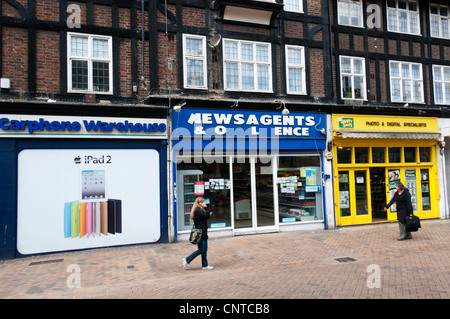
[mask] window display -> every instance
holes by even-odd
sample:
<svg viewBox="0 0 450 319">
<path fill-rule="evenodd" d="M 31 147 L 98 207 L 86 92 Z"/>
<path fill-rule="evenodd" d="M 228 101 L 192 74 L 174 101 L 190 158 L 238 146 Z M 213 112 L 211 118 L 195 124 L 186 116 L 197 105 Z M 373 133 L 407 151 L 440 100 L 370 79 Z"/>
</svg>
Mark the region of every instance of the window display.
<svg viewBox="0 0 450 319">
<path fill-rule="evenodd" d="M 229 165 L 225 158 L 219 158 L 214 163 L 188 163 L 183 162 L 177 165 L 177 205 L 178 227 L 180 231 L 192 229 L 193 221 L 190 217 L 190 214 L 195 198 L 200 196 L 204 198 L 210 210 L 213 214 L 208 221 L 208 228 L 222 228 L 231 226 L 230 193 L 231 186 L 229 172 Z"/>
<path fill-rule="evenodd" d="M 318 156 L 280 156 L 279 161 L 277 179 L 277 184 L 279 203 L 279 222 L 283 223 L 319 220 L 323 219 L 321 182 L 320 159 Z"/>
</svg>

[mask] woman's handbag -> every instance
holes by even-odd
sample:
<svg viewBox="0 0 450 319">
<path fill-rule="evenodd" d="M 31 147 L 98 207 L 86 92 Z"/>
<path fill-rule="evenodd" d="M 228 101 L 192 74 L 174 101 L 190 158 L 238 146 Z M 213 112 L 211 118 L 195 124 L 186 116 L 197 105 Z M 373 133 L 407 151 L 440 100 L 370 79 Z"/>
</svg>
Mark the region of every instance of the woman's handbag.
<svg viewBox="0 0 450 319">
<path fill-rule="evenodd" d="M 190 243 L 194 244 L 198 244 L 199 240 L 200 241 L 202 233 L 202 229 L 200 229 L 192 228 L 191 231 L 189 239 Z"/>
<path fill-rule="evenodd" d="M 405 222 L 406 230 L 407 232 L 411 232 L 418 231 L 418 228 L 421 228 L 420 221 L 419 217 L 414 215 L 410 215 L 405 217 Z"/>
</svg>

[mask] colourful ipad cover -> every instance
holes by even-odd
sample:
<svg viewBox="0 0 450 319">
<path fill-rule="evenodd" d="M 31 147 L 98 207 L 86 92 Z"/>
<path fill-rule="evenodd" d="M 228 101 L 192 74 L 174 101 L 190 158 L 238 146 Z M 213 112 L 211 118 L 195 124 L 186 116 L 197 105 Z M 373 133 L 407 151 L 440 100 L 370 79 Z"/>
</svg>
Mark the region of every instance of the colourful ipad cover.
<svg viewBox="0 0 450 319">
<path fill-rule="evenodd" d="M 87 212 L 86 216 L 87 216 L 86 224 L 86 228 L 88 237 L 90 236 L 93 231 L 93 204 L 92 202 L 88 202 L 87 205 Z"/>
<path fill-rule="evenodd" d="M 101 222 L 101 221 L 100 202 L 95 202 L 94 205 L 94 233 L 99 236 L 100 236 Z"/>
<path fill-rule="evenodd" d="M 72 235 L 71 227 L 72 223 L 72 206 L 73 202 L 66 202 L 64 206 L 64 237 L 67 238 L 71 237 Z"/>
<path fill-rule="evenodd" d="M 79 228 L 80 238 L 82 238 L 85 234 L 86 236 L 86 213 L 87 203 L 80 203 L 79 214 Z"/>
<path fill-rule="evenodd" d="M 79 235 L 79 203 L 78 201 L 72 203 L 71 212 L 71 222 L 72 220 L 71 227 L 71 233 L 73 239 Z"/>
<path fill-rule="evenodd" d="M 107 222 L 107 202 L 100 202 L 101 220 L 101 232 L 103 235 L 107 235 L 108 231 L 107 230 L 108 225 Z"/>
</svg>

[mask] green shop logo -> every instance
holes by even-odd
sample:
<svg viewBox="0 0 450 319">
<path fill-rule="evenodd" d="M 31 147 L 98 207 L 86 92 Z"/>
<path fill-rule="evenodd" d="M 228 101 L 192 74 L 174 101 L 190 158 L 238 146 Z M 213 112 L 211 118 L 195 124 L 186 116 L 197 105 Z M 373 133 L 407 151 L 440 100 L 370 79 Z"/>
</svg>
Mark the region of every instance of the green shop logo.
<svg viewBox="0 0 450 319">
<path fill-rule="evenodd" d="M 340 117 L 339 120 L 339 128 L 354 128 L 354 122 L 353 118 L 348 118 Z"/>
</svg>

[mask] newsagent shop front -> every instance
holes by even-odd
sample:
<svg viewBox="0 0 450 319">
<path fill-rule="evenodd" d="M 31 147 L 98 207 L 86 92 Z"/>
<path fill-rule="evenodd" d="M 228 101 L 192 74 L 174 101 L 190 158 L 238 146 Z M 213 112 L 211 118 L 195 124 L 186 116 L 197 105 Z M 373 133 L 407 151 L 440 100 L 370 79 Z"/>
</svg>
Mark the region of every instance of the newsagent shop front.
<svg viewBox="0 0 450 319">
<path fill-rule="evenodd" d="M 164 242 L 168 239 L 167 204 L 167 148 L 166 119 L 121 118 L 1 114 L 0 119 L 0 157 L 2 213 L 0 217 L 3 241 L 0 247 L 0 259 L 6 259 L 35 254 L 144 243 Z"/>
<path fill-rule="evenodd" d="M 395 204 L 386 212 L 384 208 L 395 192 L 395 183 L 402 182 L 410 192 L 413 206 L 414 214 L 423 219 L 440 217 L 439 196 L 439 188 L 437 164 L 439 134 L 437 118 L 417 117 L 369 116 L 363 115 L 333 114 L 332 119 L 334 163 L 334 186 L 336 202 L 336 225 L 346 225 L 393 221 L 397 220 Z"/>
<path fill-rule="evenodd" d="M 178 239 L 186 239 L 193 224 L 189 216 L 195 198 L 200 196 L 204 198 L 213 213 L 208 222 L 210 236 L 228 236 L 253 233 L 280 231 L 302 228 L 322 229 L 326 226 L 325 193 L 323 180 L 324 164 L 323 157 L 326 141 L 326 115 L 321 113 L 291 113 L 285 116 L 278 112 L 210 110 L 198 109 L 182 109 L 180 113 L 175 113 L 173 117 L 173 138 L 175 157 L 176 190 L 175 195 L 176 220 Z"/>
</svg>

